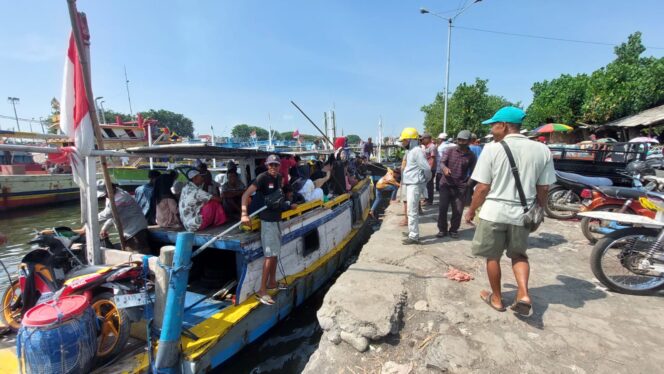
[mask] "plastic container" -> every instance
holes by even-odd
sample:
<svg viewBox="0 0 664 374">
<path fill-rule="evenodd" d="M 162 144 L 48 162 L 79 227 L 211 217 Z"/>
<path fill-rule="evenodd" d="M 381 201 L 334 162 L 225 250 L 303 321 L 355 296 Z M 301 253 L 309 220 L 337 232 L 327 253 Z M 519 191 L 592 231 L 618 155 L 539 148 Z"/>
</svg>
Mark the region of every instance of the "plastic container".
<svg viewBox="0 0 664 374">
<path fill-rule="evenodd" d="M 21 372 L 32 373 L 64 374 L 69 373 L 86 373 L 90 371 L 91 365 L 97 349 L 97 322 L 95 314 L 84 296 L 80 295 L 65 296 L 56 301 L 51 301 L 35 306 L 25 314 L 17 338 L 17 355 L 22 366 Z"/>
</svg>

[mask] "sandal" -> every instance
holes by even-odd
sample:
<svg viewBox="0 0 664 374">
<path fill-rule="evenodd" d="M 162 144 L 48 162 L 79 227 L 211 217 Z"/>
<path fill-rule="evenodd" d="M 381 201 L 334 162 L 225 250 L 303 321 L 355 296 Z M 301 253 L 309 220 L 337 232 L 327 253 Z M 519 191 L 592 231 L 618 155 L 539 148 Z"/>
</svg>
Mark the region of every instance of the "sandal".
<svg viewBox="0 0 664 374">
<path fill-rule="evenodd" d="M 288 290 L 289 288 L 287 284 L 278 282 L 276 287 L 267 287 L 267 290 Z"/>
<path fill-rule="evenodd" d="M 532 304 L 530 304 L 524 301 L 520 300 L 519 300 L 510 306 L 510 309 L 517 314 L 524 317 L 530 317 L 532 314 Z"/>
<path fill-rule="evenodd" d="M 256 297 L 262 304 L 267 305 L 274 305 L 275 303 L 275 302 L 271 297 L 271 296 L 267 294 L 262 296 L 257 294 L 256 293 Z"/>
<path fill-rule="evenodd" d="M 491 292 L 485 297 L 483 297 L 481 293 L 480 296 L 480 298 L 488 305 L 493 309 L 499 312 L 505 312 L 506 310 L 506 308 L 504 306 L 499 308 L 494 305 L 493 304 L 491 300 L 493 295 L 493 293 Z"/>
</svg>

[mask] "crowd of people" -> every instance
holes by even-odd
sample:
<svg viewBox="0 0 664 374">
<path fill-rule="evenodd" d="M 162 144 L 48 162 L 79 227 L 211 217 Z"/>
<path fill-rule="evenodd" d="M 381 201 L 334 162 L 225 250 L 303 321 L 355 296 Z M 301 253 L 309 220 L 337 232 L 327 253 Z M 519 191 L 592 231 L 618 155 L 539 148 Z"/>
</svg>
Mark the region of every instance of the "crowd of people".
<svg viewBox="0 0 664 374">
<path fill-rule="evenodd" d="M 420 136 L 415 128 L 407 128 L 403 130 L 399 139 L 406 152 L 400 168 L 390 169 L 377 183 L 377 198 L 370 213 L 376 217 L 376 210 L 382 199 L 381 194 L 389 192 L 391 201 L 396 201 L 400 189 L 404 203 L 405 219 L 401 224 L 407 227 L 403 245 L 420 244 L 419 221 L 422 207 L 433 204 L 434 188 L 439 192 L 438 221 L 438 238 L 457 238 L 465 206 L 469 205 L 465 215 L 465 221 L 476 228 L 471 248 L 474 255 L 485 259 L 490 290 L 483 290 L 479 295 L 490 307 L 498 311 L 506 311 L 501 295 L 501 278 L 500 259 L 504 253 L 512 260 L 512 267 L 517 283 L 516 297 L 510 307 L 516 313 L 526 316 L 532 312 L 532 303 L 528 289 L 530 270 L 527 253 L 527 239 L 531 230 L 524 225 L 524 215 L 540 206 L 544 206 L 549 186 L 556 181 L 551 152 L 546 145 L 529 139 L 520 132 L 525 113 L 517 107 L 503 107 L 482 124 L 490 126 L 494 142 L 481 146 L 476 135 L 467 130 L 460 131 L 452 143 L 446 133 L 441 133 L 434 142 L 430 134 L 425 133 Z M 451 208 L 452 214 L 448 222 L 448 212 Z"/>
</svg>

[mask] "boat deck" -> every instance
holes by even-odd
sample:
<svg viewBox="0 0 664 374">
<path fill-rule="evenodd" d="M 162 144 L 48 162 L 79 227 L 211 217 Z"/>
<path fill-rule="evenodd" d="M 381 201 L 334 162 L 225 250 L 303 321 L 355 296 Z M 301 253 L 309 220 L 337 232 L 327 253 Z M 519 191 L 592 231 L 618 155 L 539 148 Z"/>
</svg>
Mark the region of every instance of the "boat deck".
<svg viewBox="0 0 664 374">
<path fill-rule="evenodd" d="M 210 247 L 213 248 L 239 251 L 242 244 L 257 240 L 260 236 L 259 232 L 251 232 L 242 230 L 239 228 L 233 230 L 220 239 L 214 242 Z M 217 227 L 210 228 L 196 232 L 194 240 L 194 247 L 200 247 L 208 241 L 229 228 L 237 222 L 233 221 Z M 183 231 L 181 230 L 168 229 L 152 226 L 149 229 L 152 238 L 161 243 L 175 244 L 178 233 Z"/>
</svg>

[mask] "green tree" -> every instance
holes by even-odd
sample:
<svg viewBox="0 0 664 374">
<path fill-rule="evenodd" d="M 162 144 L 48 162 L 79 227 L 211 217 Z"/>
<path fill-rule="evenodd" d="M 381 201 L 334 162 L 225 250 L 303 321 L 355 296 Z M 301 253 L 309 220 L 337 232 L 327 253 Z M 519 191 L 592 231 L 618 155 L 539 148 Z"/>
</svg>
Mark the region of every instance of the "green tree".
<svg viewBox="0 0 664 374">
<path fill-rule="evenodd" d="M 640 57 L 645 48 L 641 42 L 641 33 L 637 32 L 629 36 L 628 41 L 615 48 L 616 59 L 605 67 L 593 72 L 590 77 L 584 110 L 583 121 L 589 123 L 603 123 L 634 114 L 644 110 L 664 103 L 664 58 Z"/>
<path fill-rule="evenodd" d="M 190 138 L 194 136 L 194 128 L 193 121 L 182 114 L 162 109 L 157 110 L 151 109 L 141 113 L 145 119 L 154 119 L 158 121 L 158 127 L 165 127 L 181 136 L 190 137 Z"/>
<path fill-rule="evenodd" d="M 232 137 L 244 140 L 250 139 L 252 131 L 255 131 L 256 133 L 257 140 L 268 140 L 269 136 L 268 130 L 261 127 L 244 124 L 240 124 L 235 126 L 234 126 L 231 132 Z M 279 133 L 273 130 L 273 136 L 279 136 Z"/>
<path fill-rule="evenodd" d="M 575 124 L 581 120 L 583 116 L 583 106 L 586 99 L 586 95 L 589 82 L 589 78 L 586 74 L 581 74 L 576 76 L 564 75 L 550 81 L 536 82 L 531 89 L 534 95 L 533 101 L 526 112 L 525 124 L 527 128 L 533 128 L 545 123 L 554 123 Z"/>
<path fill-rule="evenodd" d="M 361 138 L 357 135 L 351 134 L 346 136 L 347 140 L 347 143 L 350 145 L 356 145 L 360 143 L 361 142 Z"/>
<path fill-rule="evenodd" d="M 105 118 L 107 124 L 113 124 L 117 122 L 117 117 L 120 117 L 120 122 L 128 122 L 133 120 L 131 116 L 127 114 L 118 112 L 108 109 L 109 110 L 104 110 L 101 118 L 99 118 L 100 123 L 103 123 Z M 167 127 L 165 126 L 160 124 L 160 127 Z M 144 115 L 145 118 L 145 114 Z"/>
<path fill-rule="evenodd" d="M 500 96 L 488 94 L 488 81 L 477 78 L 473 84 L 463 83 L 458 86 L 448 100 L 448 115 L 447 132 L 450 136 L 454 136 L 460 131 L 466 129 L 479 135 L 483 135 L 488 132 L 488 127 L 481 125 L 482 121 L 490 117 L 500 108 L 507 105 L 521 105 L 518 103 L 514 104 Z M 435 135 L 443 131 L 444 103 L 443 93 L 438 93 L 433 103 L 424 106 L 420 109 L 425 113 L 424 125 L 425 131 Z"/>
<path fill-rule="evenodd" d="M 572 125 L 579 123 L 600 124 L 621 118 L 664 103 L 664 58 L 640 57 L 645 50 L 641 40 L 641 32 L 635 32 L 629 36 L 627 41 L 614 48 L 616 56 L 614 61 L 588 75 L 580 74 L 575 76 L 563 75 L 550 81 L 536 82 L 532 87 L 534 98 L 527 111 L 526 123 L 529 127 L 551 122 L 560 122 Z"/>
</svg>

